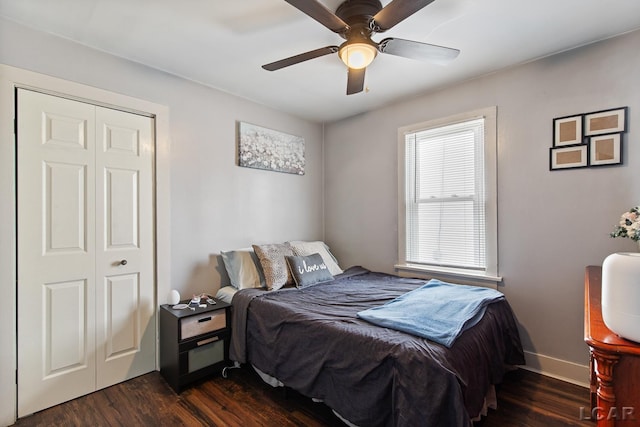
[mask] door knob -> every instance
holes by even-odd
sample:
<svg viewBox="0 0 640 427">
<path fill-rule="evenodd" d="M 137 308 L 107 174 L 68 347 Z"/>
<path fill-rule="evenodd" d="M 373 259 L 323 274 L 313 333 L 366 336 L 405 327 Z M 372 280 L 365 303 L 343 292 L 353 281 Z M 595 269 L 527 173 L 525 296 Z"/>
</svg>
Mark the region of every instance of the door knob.
<svg viewBox="0 0 640 427">
<path fill-rule="evenodd" d="M 124 266 L 125 265 L 127 264 L 127 260 L 126 259 L 122 259 L 124 260 L 121 260 L 119 264 Z"/>
</svg>

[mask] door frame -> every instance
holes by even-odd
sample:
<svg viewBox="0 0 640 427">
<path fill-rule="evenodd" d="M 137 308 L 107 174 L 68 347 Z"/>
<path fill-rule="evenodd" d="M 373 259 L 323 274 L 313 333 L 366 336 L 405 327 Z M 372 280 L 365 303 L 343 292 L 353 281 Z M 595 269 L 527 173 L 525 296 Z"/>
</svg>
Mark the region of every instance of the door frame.
<svg viewBox="0 0 640 427">
<path fill-rule="evenodd" d="M 0 408 L 0 425 L 9 425 L 15 423 L 17 416 L 17 387 L 16 383 L 17 355 L 17 292 L 16 285 L 17 269 L 16 184 L 15 116 L 16 88 L 24 88 L 102 106 L 154 117 L 155 121 L 154 175 L 155 251 L 155 307 L 168 302 L 170 290 L 170 168 L 169 107 L 159 104 L 18 68 L 0 64 L 0 201 L 0 287 L 0 301 L 4 304 L 0 314 L 0 342 L 14 350 L 0 353 Z M 156 317 L 156 370 L 159 370 L 159 330 Z"/>
</svg>

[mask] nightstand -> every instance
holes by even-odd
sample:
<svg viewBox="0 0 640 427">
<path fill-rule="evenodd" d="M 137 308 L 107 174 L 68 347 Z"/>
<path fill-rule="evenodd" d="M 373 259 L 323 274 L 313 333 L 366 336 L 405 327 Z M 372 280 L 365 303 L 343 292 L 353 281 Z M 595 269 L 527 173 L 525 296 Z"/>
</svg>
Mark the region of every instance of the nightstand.
<svg viewBox="0 0 640 427">
<path fill-rule="evenodd" d="M 230 305 L 220 300 L 215 300 L 216 304 L 199 307 L 194 310 L 188 308 L 180 310 L 171 309 L 172 305 L 166 304 L 160 306 L 160 371 L 162 375 L 172 388 L 178 393 L 188 384 L 220 371 L 228 364 L 231 325 L 230 312 Z"/>
</svg>

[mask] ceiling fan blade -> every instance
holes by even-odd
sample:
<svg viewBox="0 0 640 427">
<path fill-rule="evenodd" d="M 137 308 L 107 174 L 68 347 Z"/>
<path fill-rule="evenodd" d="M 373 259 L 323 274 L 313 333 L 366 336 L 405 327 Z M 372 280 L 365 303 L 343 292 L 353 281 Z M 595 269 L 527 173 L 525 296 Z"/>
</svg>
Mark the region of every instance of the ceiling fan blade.
<svg viewBox="0 0 640 427">
<path fill-rule="evenodd" d="M 273 71 L 290 66 L 295 64 L 326 55 L 338 52 L 339 48 L 336 46 L 328 46 L 300 54 L 284 59 L 267 64 L 263 65 L 262 68 L 269 71 Z"/>
<path fill-rule="evenodd" d="M 365 75 L 366 68 L 358 69 L 348 68 L 347 95 L 358 93 L 363 91 L 364 87 L 364 83 Z"/>
<path fill-rule="evenodd" d="M 432 62 L 441 65 L 447 64 L 453 60 L 459 55 L 460 51 L 456 49 L 435 45 L 414 41 L 395 38 L 387 38 L 380 42 L 378 48 L 380 52 L 403 57 L 424 61 Z"/>
<path fill-rule="evenodd" d="M 373 18 L 373 30 L 378 33 L 388 30 L 400 22 L 433 2 L 435 0 L 393 0 L 377 13 Z"/>
<path fill-rule="evenodd" d="M 315 0 L 284 0 L 310 17 L 314 19 L 335 33 L 341 33 L 348 29 L 348 25 L 340 18 L 322 4 Z"/>
</svg>

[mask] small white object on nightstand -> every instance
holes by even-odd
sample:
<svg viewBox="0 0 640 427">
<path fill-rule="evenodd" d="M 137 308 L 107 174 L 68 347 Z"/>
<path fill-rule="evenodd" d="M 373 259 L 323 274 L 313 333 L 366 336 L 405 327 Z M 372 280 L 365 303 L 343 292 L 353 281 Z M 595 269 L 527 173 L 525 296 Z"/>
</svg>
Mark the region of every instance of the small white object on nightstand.
<svg viewBox="0 0 640 427">
<path fill-rule="evenodd" d="M 170 295 L 170 299 L 169 303 L 173 305 L 178 304 L 180 300 L 180 295 L 178 291 L 174 289 L 174 290 L 171 291 Z"/>
</svg>

